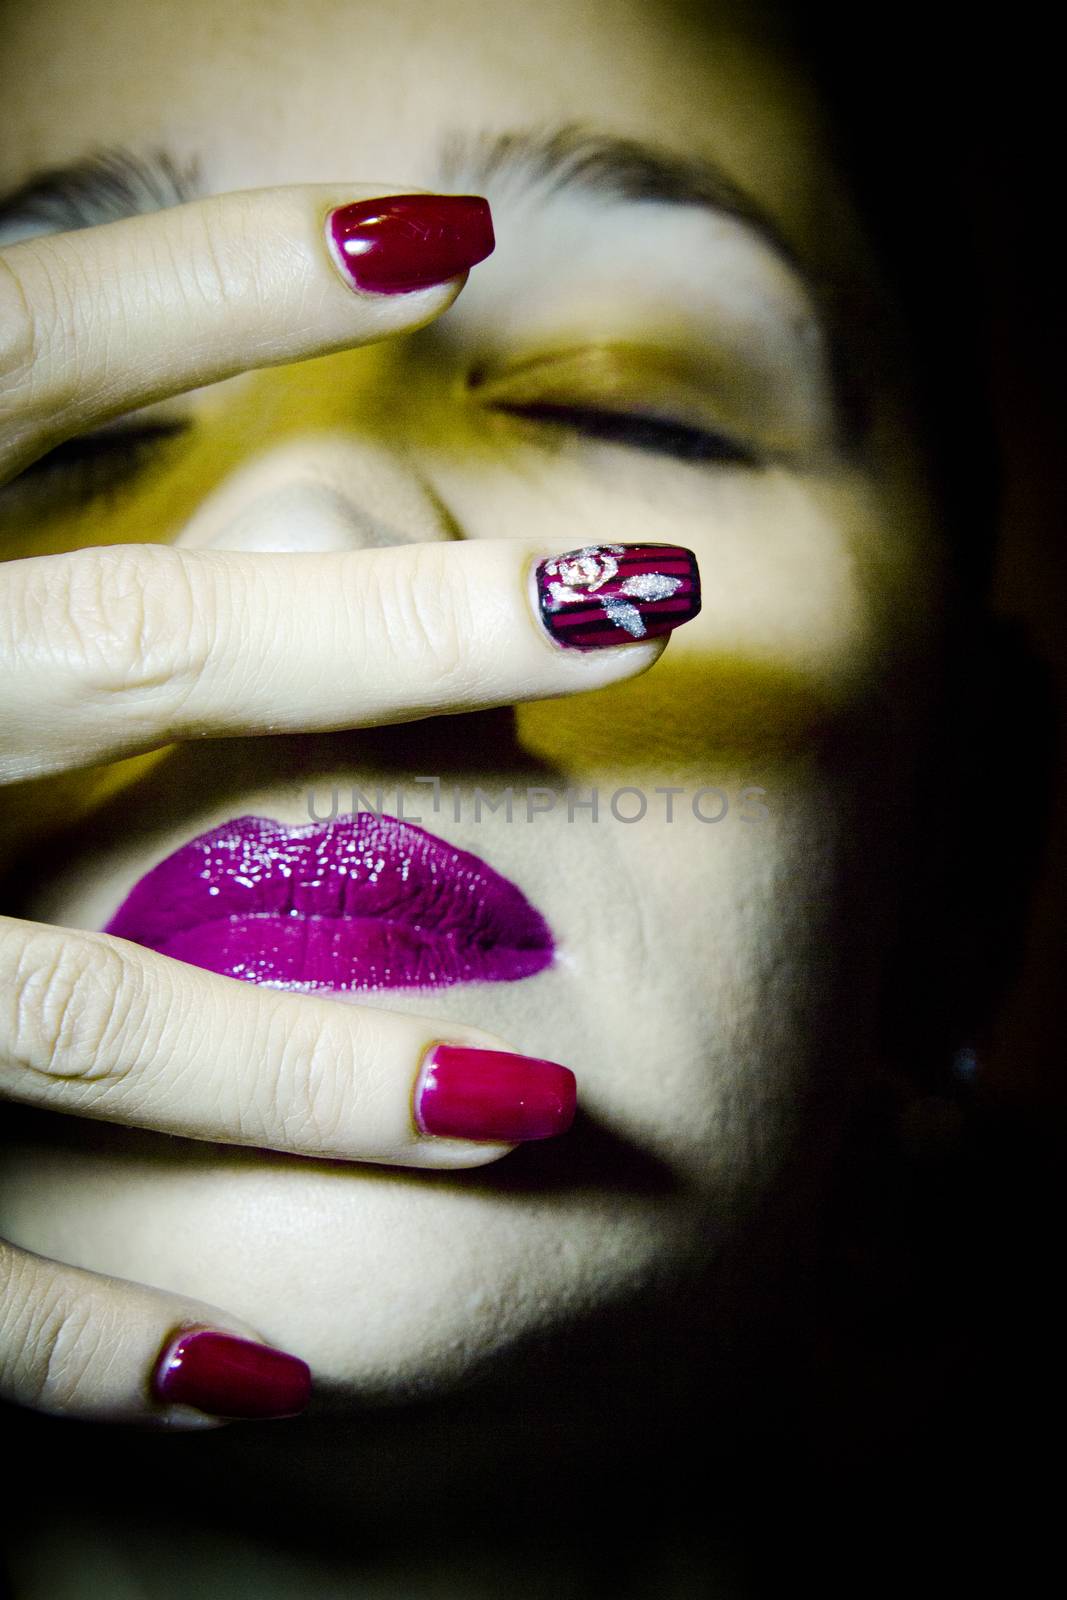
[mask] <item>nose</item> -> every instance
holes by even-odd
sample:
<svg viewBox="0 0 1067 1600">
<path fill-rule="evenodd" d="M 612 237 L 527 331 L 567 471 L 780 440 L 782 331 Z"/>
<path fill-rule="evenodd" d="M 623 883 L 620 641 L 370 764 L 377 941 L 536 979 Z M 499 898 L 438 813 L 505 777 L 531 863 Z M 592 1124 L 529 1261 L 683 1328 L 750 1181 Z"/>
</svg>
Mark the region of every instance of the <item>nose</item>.
<svg viewBox="0 0 1067 1600">
<path fill-rule="evenodd" d="M 180 547 L 255 552 L 340 552 L 387 545 L 448 540 L 459 536 L 446 508 L 403 456 L 381 442 L 344 433 L 319 432 L 290 438 L 248 460 L 205 498 L 172 542 Z"/>
</svg>

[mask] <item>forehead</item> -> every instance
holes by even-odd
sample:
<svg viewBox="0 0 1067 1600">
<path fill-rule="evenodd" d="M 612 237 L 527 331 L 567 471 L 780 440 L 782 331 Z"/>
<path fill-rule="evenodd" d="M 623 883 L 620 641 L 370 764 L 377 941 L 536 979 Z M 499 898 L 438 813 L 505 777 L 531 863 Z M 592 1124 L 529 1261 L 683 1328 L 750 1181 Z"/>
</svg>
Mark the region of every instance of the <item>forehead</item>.
<svg viewBox="0 0 1067 1600">
<path fill-rule="evenodd" d="M 0 180 L 7 187 L 43 163 L 68 161 L 97 146 L 158 144 L 199 160 L 207 189 L 217 191 L 277 183 L 350 179 L 433 188 L 442 137 L 581 121 L 606 132 L 652 139 L 675 152 L 707 155 L 781 225 L 802 252 L 819 231 L 813 223 L 815 198 L 826 193 L 826 174 L 812 98 L 798 73 L 769 49 L 767 7 L 662 0 L 402 0 L 202 0 L 26 0 L 5 8 L 0 55 L 6 126 Z"/>
</svg>

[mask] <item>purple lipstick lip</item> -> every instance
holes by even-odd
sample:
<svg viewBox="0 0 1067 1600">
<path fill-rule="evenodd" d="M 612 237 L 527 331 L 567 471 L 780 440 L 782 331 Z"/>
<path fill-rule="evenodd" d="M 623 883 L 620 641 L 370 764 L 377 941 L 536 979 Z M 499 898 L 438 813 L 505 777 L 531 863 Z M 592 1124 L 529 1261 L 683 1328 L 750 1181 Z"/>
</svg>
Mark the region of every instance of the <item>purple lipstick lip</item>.
<svg viewBox="0 0 1067 1600">
<path fill-rule="evenodd" d="M 473 853 L 456 848 L 419 826 L 384 814 L 358 813 L 300 826 L 287 826 L 265 817 L 242 816 L 192 839 L 141 877 L 103 930 L 172 957 L 244 981 L 304 992 L 370 991 L 393 988 L 437 988 L 459 983 L 515 981 L 549 966 L 556 947 L 545 919 L 516 886 Z"/>
</svg>

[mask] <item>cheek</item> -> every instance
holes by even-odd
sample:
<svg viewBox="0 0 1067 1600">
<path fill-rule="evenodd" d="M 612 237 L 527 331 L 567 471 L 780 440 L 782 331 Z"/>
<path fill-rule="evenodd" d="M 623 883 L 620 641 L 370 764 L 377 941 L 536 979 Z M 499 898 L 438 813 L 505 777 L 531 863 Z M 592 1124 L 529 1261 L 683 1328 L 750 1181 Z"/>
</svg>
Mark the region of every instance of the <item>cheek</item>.
<svg viewBox="0 0 1067 1600">
<path fill-rule="evenodd" d="M 924 501 L 843 469 L 807 477 L 781 470 L 711 473 L 636 462 L 616 451 L 610 475 L 564 459 L 474 474 L 461 468 L 441 472 L 434 488 L 450 502 L 469 537 L 499 536 L 503 504 L 510 533 L 551 543 L 655 540 L 685 544 L 697 553 L 702 585 L 702 613 L 673 636 L 654 671 L 610 689 L 571 700 L 526 704 L 515 710 L 523 744 L 532 754 L 572 771 L 696 773 L 711 763 L 802 754 L 869 697 L 883 693 L 894 666 L 920 652 L 933 589 L 928 557 L 932 536 Z"/>
<path fill-rule="evenodd" d="M 649 815 L 616 833 L 614 855 L 603 849 L 601 865 L 615 865 L 596 897 L 571 921 L 592 993 L 587 1015 L 570 1023 L 584 1050 L 583 1098 L 592 1113 L 638 1146 L 654 1153 L 691 1187 L 709 1194 L 730 1192 L 739 1176 L 759 1187 L 767 1183 L 790 1134 L 803 1087 L 818 1071 L 833 1022 L 832 990 L 849 955 L 834 942 L 846 797 L 809 772 L 783 766 L 763 774 L 762 815 L 753 821 L 739 802 L 740 787 L 722 772 L 674 797 L 674 820 L 667 825 L 651 794 Z"/>
</svg>

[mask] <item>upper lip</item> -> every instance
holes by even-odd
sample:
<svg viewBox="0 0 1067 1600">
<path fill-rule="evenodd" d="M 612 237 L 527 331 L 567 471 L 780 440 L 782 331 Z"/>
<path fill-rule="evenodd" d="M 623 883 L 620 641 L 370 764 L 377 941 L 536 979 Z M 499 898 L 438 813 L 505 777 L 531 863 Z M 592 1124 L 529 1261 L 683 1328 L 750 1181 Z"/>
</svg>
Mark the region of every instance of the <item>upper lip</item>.
<svg viewBox="0 0 1067 1600">
<path fill-rule="evenodd" d="M 293 827 L 259 815 L 238 817 L 187 842 L 141 877 L 103 930 L 199 966 L 276 987 L 332 991 L 395 987 L 434 987 L 466 981 L 498 981 L 529 976 L 550 964 L 555 946 L 547 923 L 518 887 L 473 853 L 457 848 L 423 828 L 394 817 L 364 812 Z"/>
</svg>

